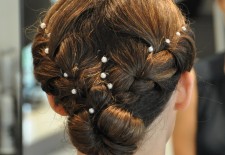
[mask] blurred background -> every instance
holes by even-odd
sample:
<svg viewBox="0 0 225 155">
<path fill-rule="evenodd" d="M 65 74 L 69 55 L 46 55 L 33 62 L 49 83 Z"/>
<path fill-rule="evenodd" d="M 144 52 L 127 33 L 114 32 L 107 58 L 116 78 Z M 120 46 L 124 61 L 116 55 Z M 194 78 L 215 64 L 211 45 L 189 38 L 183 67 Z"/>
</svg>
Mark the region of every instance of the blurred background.
<svg viewBox="0 0 225 155">
<path fill-rule="evenodd" d="M 59 116 L 52 111 L 47 103 L 46 96 L 42 91 L 38 83 L 34 80 L 32 66 L 31 47 L 31 43 L 35 30 L 41 19 L 41 17 L 54 1 L 44 0 L 0 0 L 0 81 L 0 155 L 74 155 L 76 151 L 73 148 L 69 143 L 68 137 L 66 136 L 65 123 L 64 118 Z M 190 20 L 196 35 L 196 39 L 198 50 L 198 59 L 203 59 L 220 52 L 225 51 L 225 29 L 222 14 L 214 0 L 177 0 L 177 2 Z M 169 143 L 168 146 L 167 155 L 172 155 L 173 153 L 171 145 Z"/>
</svg>

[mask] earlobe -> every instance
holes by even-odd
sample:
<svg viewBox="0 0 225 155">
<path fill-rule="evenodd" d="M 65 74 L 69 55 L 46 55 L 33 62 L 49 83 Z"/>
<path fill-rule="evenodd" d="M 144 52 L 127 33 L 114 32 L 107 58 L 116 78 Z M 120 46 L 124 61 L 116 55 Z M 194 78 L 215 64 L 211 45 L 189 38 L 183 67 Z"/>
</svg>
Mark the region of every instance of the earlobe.
<svg viewBox="0 0 225 155">
<path fill-rule="evenodd" d="M 54 98 L 54 96 L 52 95 L 47 94 L 47 97 L 50 105 L 53 110 L 60 115 L 65 116 L 69 115 L 65 112 L 65 110 L 62 105 L 59 104 L 59 105 L 56 104 Z"/>
<path fill-rule="evenodd" d="M 177 97 L 175 105 L 175 109 L 178 110 L 182 110 L 186 108 L 190 104 L 192 96 L 194 85 L 195 83 L 196 85 L 196 76 L 194 71 L 193 68 L 191 72 L 186 72 L 182 73 L 179 81 L 177 87 L 176 92 L 177 90 Z"/>
</svg>

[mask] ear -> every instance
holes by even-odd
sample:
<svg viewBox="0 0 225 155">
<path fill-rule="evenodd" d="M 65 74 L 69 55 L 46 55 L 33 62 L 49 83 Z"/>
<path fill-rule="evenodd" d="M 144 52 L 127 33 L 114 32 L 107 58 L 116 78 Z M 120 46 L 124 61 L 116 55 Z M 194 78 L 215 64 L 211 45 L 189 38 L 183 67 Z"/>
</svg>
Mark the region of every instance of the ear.
<svg viewBox="0 0 225 155">
<path fill-rule="evenodd" d="M 189 105 L 191 101 L 192 95 L 193 90 L 196 78 L 196 76 L 194 71 L 193 68 L 190 72 L 186 72 L 182 73 L 176 89 L 177 96 L 176 98 L 175 109 L 177 110 L 181 110 L 185 109 Z"/>
<path fill-rule="evenodd" d="M 47 94 L 47 97 L 50 105 L 53 110 L 60 115 L 65 116 L 69 115 L 65 112 L 65 111 L 62 105 L 59 104 L 59 105 L 56 104 L 54 98 L 54 96 L 52 95 Z"/>
</svg>

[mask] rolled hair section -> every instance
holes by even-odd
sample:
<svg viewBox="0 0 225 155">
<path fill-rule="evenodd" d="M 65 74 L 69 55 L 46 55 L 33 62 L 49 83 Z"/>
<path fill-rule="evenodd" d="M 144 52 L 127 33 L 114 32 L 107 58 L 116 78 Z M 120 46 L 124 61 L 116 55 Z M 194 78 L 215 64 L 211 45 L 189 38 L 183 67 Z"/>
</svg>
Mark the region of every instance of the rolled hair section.
<svg viewBox="0 0 225 155">
<path fill-rule="evenodd" d="M 68 124 L 69 132 L 70 137 L 73 144 L 77 149 L 83 153 L 87 154 L 104 155 L 131 155 L 137 150 L 138 144 L 143 137 L 146 128 L 142 120 L 131 115 L 131 113 L 118 107 L 114 106 L 110 106 L 103 110 L 97 118 L 93 117 L 86 111 L 83 112 L 73 117 L 69 118 Z"/>
<path fill-rule="evenodd" d="M 96 137 L 93 128 L 92 123 L 90 119 L 89 113 L 87 111 L 83 111 L 77 115 L 72 116 L 74 117 L 69 117 L 68 120 L 68 130 L 71 141 L 74 146 L 80 151 L 87 154 L 90 153 L 88 154 L 92 153 L 88 151 L 94 151 L 94 150 L 96 146 Z"/>
<path fill-rule="evenodd" d="M 179 39 L 177 45 L 174 49 L 171 50 L 171 54 L 173 55 L 176 62 L 176 67 L 178 70 L 178 71 L 182 73 L 182 72 L 189 71 L 191 70 L 194 63 L 194 60 L 196 56 L 196 53 L 195 38 L 193 31 L 192 31 L 189 26 L 187 29 L 187 32 L 183 33 L 183 34 Z"/>
</svg>

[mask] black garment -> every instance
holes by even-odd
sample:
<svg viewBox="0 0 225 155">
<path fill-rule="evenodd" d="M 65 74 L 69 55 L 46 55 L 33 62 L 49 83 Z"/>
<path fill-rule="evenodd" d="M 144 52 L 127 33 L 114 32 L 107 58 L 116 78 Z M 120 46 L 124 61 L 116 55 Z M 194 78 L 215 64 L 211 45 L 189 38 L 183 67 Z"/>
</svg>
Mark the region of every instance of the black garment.
<svg viewBox="0 0 225 155">
<path fill-rule="evenodd" d="M 212 57 L 206 60 L 198 62 L 195 66 L 198 78 L 199 99 L 198 112 L 198 117 L 197 140 L 197 155 L 225 155 L 225 85 L 224 62 L 224 53 Z"/>
</svg>

